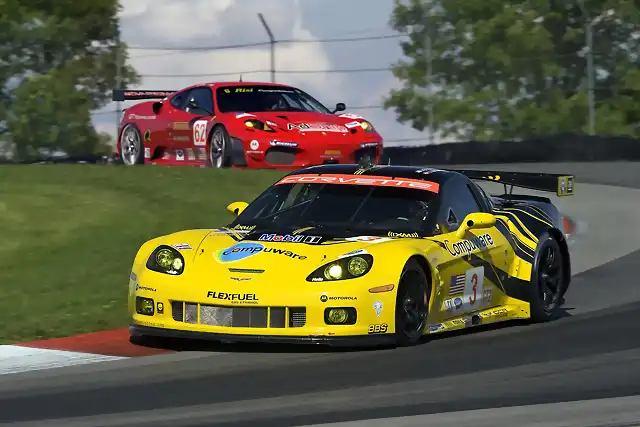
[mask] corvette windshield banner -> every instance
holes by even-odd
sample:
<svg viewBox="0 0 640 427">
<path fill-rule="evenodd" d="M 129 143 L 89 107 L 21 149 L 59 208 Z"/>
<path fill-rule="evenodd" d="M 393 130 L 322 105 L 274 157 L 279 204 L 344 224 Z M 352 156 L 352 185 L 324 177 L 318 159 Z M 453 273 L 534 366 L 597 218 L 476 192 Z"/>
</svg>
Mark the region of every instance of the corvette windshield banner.
<svg viewBox="0 0 640 427">
<path fill-rule="evenodd" d="M 438 193 L 440 184 L 432 182 L 414 179 L 404 178 L 395 178 L 382 176 L 368 177 L 354 177 L 353 175 L 339 174 L 325 174 L 321 175 L 302 174 L 298 175 L 286 176 L 275 185 L 290 184 L 294 183 L 319 184 L 358 185 L 367 186 L 410 188 Z"/>
</svg>

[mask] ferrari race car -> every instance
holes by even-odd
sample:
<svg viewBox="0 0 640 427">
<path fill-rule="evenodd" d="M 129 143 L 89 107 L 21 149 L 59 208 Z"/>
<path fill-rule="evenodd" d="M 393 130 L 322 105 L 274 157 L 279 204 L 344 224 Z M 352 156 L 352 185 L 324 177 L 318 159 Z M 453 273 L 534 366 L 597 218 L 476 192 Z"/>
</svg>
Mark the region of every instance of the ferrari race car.
<svg viewBox="0 0 640 427">
<path fill-rule="evenodd" d="M 135 257 L 129 283 L 130 335 L 210 339 L 228 342 L 256 341 L 299 342 L 353 345 L 362 342 L 409 345 L 426 335 L 515 319 L 549 320 L 555 316 L 571 281 L 571 261 L 560 214 L 549 198 L 530 195 L 513 195 L 514 186 L 567 195 L 574 194 L 574 177 L 548 174 L 443 170 L 403 166 L 320 165 L 295 171 L 277 181 L 251 203 L 233 202 L 226 208 L 236 219 L 225 227 L 211 230 L 187 230 L 144 242 Z M 490 197 L 474 180 L 503 182 L 506 194 Z"/>
<path fill-rule="evenodd" d="M 200 84 L 177 91 L 139 91 L 113 90 L 113 101 L 160 99 L 137 104 L 124 111 L 118 135 L 117 154 L 126 166 L 147 163 L 157 164 L 223 167 L 272 168 L 284 169 L 334 163 L 379 164 L 383 146 L 382 138 L 370 123 L 360 116 L 346 113 L 336 115 L 347 107 L 339 102 L 332 111 L 300 89 L 279 84 L 231 82 Z"/>
</svg>

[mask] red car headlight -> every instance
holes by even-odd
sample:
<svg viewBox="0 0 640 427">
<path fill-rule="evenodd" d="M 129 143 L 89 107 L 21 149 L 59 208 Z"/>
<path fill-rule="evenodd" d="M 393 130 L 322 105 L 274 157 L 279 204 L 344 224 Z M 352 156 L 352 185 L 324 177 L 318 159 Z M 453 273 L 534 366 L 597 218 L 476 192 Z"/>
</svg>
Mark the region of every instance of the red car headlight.
<svg viewBox="0 0 640 427">
<path fill-rule="evenodd" d="M 369 122 L 365 120 L 363 120 L 360 124 L 360 125 L 364 132 L 368 133 L 372 133 L 374 130 L 374 129 L 373 125 Z"/>
<path fill-rule="evenodd" d="M 246 128 L 249 129 L 255 129 L 268 132 L 275 132 L 275 130 L 263 122 L 259 120 L 255 119 L 249 119 L 251 120 L 246 120 L 244 123 Z"/>
</svg>

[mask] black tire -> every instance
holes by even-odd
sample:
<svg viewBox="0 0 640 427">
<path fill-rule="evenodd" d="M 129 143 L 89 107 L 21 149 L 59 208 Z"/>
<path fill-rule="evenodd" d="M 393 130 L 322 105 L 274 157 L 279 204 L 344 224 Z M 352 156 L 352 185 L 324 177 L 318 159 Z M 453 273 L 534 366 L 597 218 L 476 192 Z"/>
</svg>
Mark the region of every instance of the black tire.
<svg viewBox="0 0 640 427">
<path fill-rule="evenodd" d="M 544 322 L 556 318 L 558 314 L 560 306 L 568 284 L 565 278 L 565 270 L 566 266 L 563 252 L 559 243 L 554 237 L 545 232 L 540 238 L 533 261 L 529 302 L 530 304 L 531 319 L 535 322 Z"/>
<path fill-rule="evenodd" d="M 230 144 L 230 138 L 226 130 L 223 126 L 219 125 L 214 128 L 214 129 L 209 140 L 209 151 L 208 153 L 209 163 L 212 168 L 226 168 L 230 166 L 229 150 Z"/>
<path fill-rule="evenodd" d="M 132 124 L 127 124 L 122 131 L 120 138 L 120 162 L 127 166 L 132 166 L 140 164 L 144 164 L 144 145 L 142 137 L 137 127 Z"/>
<path fill-rule="evenodd" d="M 416 344 L 421 338 L 427 325 L 427 317 L 429 304 L 430 290 L 429 281 L 422 265 L 417 261 L 412 259 L 405 265 L 400 279 L 396 298 L 395 317 L 395 332 L 396 344 L 400 346 L 404 346 Z"/>
</svg>

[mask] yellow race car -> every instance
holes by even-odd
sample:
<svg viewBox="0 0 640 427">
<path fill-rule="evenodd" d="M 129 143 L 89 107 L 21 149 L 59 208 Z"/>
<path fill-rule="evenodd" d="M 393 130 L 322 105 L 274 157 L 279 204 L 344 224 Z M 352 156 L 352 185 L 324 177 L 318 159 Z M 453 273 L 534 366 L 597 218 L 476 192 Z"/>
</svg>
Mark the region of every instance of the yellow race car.
<svg viewBox="0 0 640 427">
<path fill-rule="evenodd" d="M 298 170 L 277 181 L 251 203 L 234 202 L 226 208 L 236 219 L 220 229 L 186 230 L 144 242 L 135 257 L 129 283 L 130 335 L 209 339 L 227 342 L 298 342 L 354 345 L 359 343 L 408 345 L 417 342 L 424 335 L 515 319 L 544 321 L 554 317 L 570 284 L 570 256 L 559 211 L 547 197 L 513 194 L 513 186 L 566 195 L 574 194 L 574 176 L 568 175 L 436 169 L 404 166 L 321 165 Z M 505 194 L 490 197 L 475 181 L 492 181 L 504 184 Z"/>
</svg>

